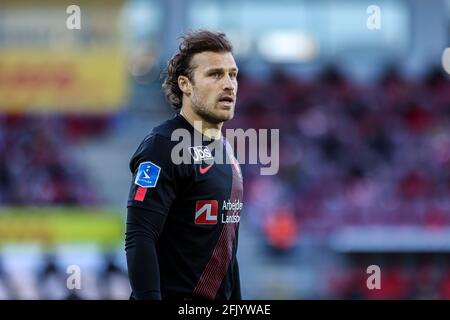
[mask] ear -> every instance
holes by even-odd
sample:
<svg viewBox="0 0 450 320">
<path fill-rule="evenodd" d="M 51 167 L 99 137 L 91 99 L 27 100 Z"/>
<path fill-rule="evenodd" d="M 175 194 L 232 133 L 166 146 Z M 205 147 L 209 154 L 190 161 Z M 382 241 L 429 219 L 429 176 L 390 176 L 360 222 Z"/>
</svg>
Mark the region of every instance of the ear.
<svg viewBox="0 0 450 320">
<path fill-rule="evenodd" d="M 180 89 L 184 94 L 189 95 L 190 95 L 192 90 L 192 86 L 190 81 L 188 77 L 184 76 L 179 76 L 178 79 L 178 85 Z"/>
</svg>

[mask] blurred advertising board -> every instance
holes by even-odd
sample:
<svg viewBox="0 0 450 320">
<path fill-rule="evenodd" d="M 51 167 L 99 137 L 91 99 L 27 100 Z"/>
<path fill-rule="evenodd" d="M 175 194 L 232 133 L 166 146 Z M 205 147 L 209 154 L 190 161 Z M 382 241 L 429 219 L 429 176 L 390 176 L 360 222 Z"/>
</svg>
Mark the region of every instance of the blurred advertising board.
<svg viewBox="0 0 450 320">
<path fill-rule="evenodd" d="M 15 1 L 7 0 L 0 3 L 0 112 L 23 112 L 102 113 L 116 111 L 124 104 L 127 94 L 127 82 L 126 61 L 122 43 L 120 20 L 122 1 L 77 1 L 77 11 L 70 10 L 71 3 L 67 1 Z M 80 21 L 79 30 L 75 22 Z"/>
<path fill-rule="evenodd" d="M 34 243 L 46 246 L 68 243 L 95 243 L 105 247 L 111 246 L 112 247 L 116 246 L 124 239 L 124 224 L 122 216 L 113 210 L 103 209 L 97 209 L 53 207 L 46 208 L 32 207 L 18 207 L 14 208 L 0 208 L 0 244 L 9 243 Z"/>
</svg>

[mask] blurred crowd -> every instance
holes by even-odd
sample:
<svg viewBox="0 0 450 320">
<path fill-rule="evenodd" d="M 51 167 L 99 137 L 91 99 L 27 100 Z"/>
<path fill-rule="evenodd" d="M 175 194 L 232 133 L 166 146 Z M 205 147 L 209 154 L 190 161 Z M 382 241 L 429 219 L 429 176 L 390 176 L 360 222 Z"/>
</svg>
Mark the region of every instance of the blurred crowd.
<svg viewBox="0 0 450 320">
<path fill-rule="evenodd" d="M 258 167 L 253 165 L 245 166 L 246 178 L 246 212 L 254 223 L 265 230 L 271 230 L 272 223 L 280 223 L 273 216 L 287 217 L 299 232 L 309 232 L 324 234 L 343 225 L 418 225 L 430 228 L 437 228 L 450 225 L 450 80 L 438 69 L 432 70 L 422 78 L 412 80 L 393 69 L 387 69 L 377 81 L 365 82 L 351 80 L 336 68 L 330 66 L 314 79 L 305 79 L 290 75 L 280 70 L 274 70 L 269 79 L 263 81 L 244 75 L 240 78 L 236 117 L 228 127 L 280 129 L 280 170 L 277 176 L 260 176 Z"/>
<path fill-rule="evenodd" d="M 95 118 L 71 116 L 43 115 L 19 115 L 0 115 L 0 205 L 85 205 L 95 203 L 96 199 L 95 190 L 89 182 L 88 174 L 79 164 L 72 151 L 77 142 L 85 137 L 104 132 L 109 122 L 108 118 Z"/>
<path fill-rule="evenodd" d="M 377 81 L 367 82 L 356 81 L 347 77 L 335 67 L 329 67 L 316 77 L 307 79 L 275 69 L 267 81 L 241 75 L 236 117 L 228 127 L 253 128 L 271 128 L 280 130 L 280 170 L 277 176 L 261 176 L 258 165 L 244 165 L 245 181 L 245 214 L 262 234 L 271 253 L 287 253 L 298 244 L 304 235 L 313 235 L 324 240 L 334 231 L 344 226 L 420 226 L 432 232 L 450 226 L 450 80 L 438 67 L 421 78 L 410 78 L 394 69 L 387 69 Z M 420 254 L 408 256 L 400 252 L 392 258 L 369 255 L 365 258 L 344 256 L 344 265 L 339 267 L 336 261 L 330 263 L 328 271 L 317 279 L 324 289 L 317 298 L 358 299 L 450 299 L 450 267 L 446 253 L 437 253 L 435 258 L 419 258 Z M 381 266 L 381 289 L 369 290 L 365 284 L 369 276 L 365 270 L 373 262 L 385 261 Z"/>
<path fill-rule="evenodd" d="M 377 255 L 372 257 L 356 256 L 351 258 L 345 267 L 331 270 L 327 277 L 327 290 L 329 298 L 340 299 L 391 299 L 389 300 L 410 299 L 450 299 L 450 266 L 448 262 L 448 257 L 443 255 L 417 255 L 395 256 L 390 257 Z M 372 265 L 371 260 L 384 261 L 380 268 L 380 279 L 378 288 L 369 289 L 366 282 L 375 287 L 376 282 L 372 279 L 367 280 L 370 276 L 362 266 L 367 266 Z"/>
</svg>

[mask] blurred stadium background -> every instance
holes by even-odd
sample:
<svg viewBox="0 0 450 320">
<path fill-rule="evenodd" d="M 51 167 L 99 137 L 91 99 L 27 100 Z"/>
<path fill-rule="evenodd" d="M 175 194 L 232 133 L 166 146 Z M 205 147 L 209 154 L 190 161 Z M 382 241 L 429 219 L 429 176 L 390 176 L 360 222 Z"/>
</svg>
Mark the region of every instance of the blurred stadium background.
<svg viewBox="0 0 450 320">
<path fill-rule="evenodd" d="M 172 115 L 161 91 L 161 70 L 177 46 L 177 37 L 188 29 L 207 28 L 226 32 L 234 43 L 236 59 L 241 70 L 236 118 L 227 127 L 280 129 L 280 170 L 277 176 L 260 176 L 257 165 L 244 165 L 245 198 L 239 252 L 243 296 L 248 299 L 450 299 L 450 85 L 445 66 L 449 71 L 450 59 L 442 54 L 450 42 L 450 0 L 420 1 L 247 0 L 171 0 L 55 1 L 1 0 L 0 5 L 0 299 L 127 299 L 130 294 L 123 246 L 126 199 L 131 178 L 127 163 L 142 138 L 154 125 Z M 366 289 L 366 268 L 373 264 L 381 267 L 381 290 Z M 66 29 L 67 7 L 73 3 L 81 7 L 81 30 Z M 66 289 L 67 266 L 78 265 L 81 270 L 81 290 Z M 369 5 L 377 5 L 381 11 L 381 29 L 371 30 L 366 26 Z"/>
</svg>

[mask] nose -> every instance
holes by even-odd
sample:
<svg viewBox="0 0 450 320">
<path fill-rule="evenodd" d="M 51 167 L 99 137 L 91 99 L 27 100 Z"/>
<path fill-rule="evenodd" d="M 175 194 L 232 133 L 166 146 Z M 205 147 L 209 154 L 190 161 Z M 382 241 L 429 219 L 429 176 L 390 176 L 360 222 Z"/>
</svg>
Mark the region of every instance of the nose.
<svg viewBox="0 0 450 320">
<path fill-rule="evenodd" d="M 229 75 L 225 77 L 224 78 L 223 89 L 227 91 L 230 91 L 235 92 L 237 88 L 237 81 L 232 79 Z"/>
</svg>

